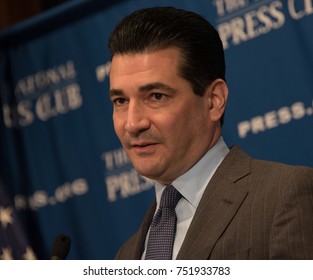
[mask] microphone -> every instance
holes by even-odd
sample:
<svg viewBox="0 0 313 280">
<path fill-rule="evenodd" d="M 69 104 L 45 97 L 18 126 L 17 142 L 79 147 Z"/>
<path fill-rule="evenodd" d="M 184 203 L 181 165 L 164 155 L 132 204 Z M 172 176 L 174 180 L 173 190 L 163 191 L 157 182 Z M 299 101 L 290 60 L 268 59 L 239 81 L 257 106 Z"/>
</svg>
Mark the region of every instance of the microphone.
<svg viewBox="0 0 313 280">
<path fill-rule="evenodd" d="M 71 243 L 71 239 L 67 236 L 63 234 L 59 234 L 55 239 L 51 250 L 51 260 L 65 260 L 69 252 L 70 247 Z"/>
</svg>

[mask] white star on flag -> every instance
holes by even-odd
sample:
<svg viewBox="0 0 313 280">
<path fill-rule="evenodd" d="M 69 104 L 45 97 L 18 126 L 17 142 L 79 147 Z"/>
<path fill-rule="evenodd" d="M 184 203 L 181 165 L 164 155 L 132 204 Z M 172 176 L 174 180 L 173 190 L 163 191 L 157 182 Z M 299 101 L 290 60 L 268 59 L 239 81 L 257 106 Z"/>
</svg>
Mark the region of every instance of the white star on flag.
<svg viewBox="0 0 313 280">
<path fill-rule="evenodd" d="M 12 252 L 10 248 L 2 248 L 2 254 L 0 255 L 0 259 L 3 260 L 13 260 L 12 253 Z"/>
<path fill-rule="evenodd" d="M 11 207 L 0 207 L 0 222 L 3 228 L 6 228 L 8 224 L 12 224 L 13 222 L 13 220 L 12 215 L 13 211 Z"/>
</svg>

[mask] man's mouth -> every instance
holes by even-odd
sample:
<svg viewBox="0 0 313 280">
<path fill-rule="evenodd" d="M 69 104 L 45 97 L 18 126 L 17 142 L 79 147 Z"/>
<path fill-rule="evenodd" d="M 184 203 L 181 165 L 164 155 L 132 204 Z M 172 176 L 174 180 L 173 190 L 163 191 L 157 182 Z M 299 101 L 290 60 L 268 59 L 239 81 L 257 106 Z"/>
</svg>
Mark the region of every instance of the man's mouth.
<svg viewBox="0 0 313 280">
<path fill-rule="evenodd" d="M 155 146 L 156 148 L 157 143 L 151 142 L 142 142 L 140 143 L 131 143 L 130 148 L 134 150 L 135 152 L 140 154 L 141 153 L 148 154 L 146 153 L 151 153 L 155 151 Z"/>
</svg>

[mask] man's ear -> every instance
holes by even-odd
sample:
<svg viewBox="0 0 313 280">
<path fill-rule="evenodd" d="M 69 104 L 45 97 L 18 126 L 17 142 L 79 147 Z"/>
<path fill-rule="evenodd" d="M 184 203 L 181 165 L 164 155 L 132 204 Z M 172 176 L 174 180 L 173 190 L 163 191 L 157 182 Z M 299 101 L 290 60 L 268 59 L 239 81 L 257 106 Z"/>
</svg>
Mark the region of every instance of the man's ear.
<svg viewBox="0 0 313 280">
<path fill-rule="evenodd" d="M 210 85 L 207 90 L 207 98 L 211 99 L 208 101 L 211 119 L 211 120 L 215 121 L 219 121 L 223 115 L 226 107 L 226 104 L 228 96 L 228 89 L 227 85 L 225 81 L 221 79 L 215 79 Z"/>
</svg>

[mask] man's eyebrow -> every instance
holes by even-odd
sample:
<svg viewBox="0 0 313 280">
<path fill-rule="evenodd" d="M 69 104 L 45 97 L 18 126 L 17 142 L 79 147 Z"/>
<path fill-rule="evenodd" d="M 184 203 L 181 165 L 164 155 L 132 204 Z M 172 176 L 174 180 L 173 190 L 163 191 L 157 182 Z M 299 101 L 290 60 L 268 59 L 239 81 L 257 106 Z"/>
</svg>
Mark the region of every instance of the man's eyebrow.
<svg viewBox="0 0 313 280">
<path fill-rule="evenodd" d="M 139 91 L 142 92 L 154 90 L 158 89 L 161 90 L 165 90 L 174 93 L 177 91 L 169 85 L 158 82 L 154 82 L 156 83 L 150 83 L 146 85 L 139 87 Z"/>
<path fill-rule="evenodd" d="M 110 97 L 117 96 L 122 96 L 123 95 L 123 91 L 118 89 L 110 89 L 109 93 Z"/>
<path fill-rule="evenodd" d="M 150 83 L 139 87 L 139 92 L 145 92 L 153 90 L 165 90 L 169 92 L 174 93 L 177 91 L 169 85 L 158 82 L 154 82 L 156 83 Z M 120 89 L 110 89 L 109 93 L 111 97 L 116 96 L 122 96 L 124 95 L 124 91 Z"/>
</svg>

